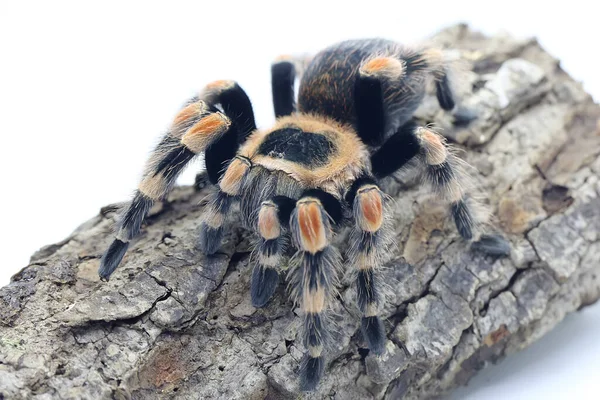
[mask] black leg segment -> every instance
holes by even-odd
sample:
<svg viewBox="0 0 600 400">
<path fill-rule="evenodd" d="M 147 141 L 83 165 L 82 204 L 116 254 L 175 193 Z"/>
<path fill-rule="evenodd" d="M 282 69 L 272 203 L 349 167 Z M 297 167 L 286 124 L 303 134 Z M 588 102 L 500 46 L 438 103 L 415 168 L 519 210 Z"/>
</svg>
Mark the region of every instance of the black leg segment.
<svg viewBox="0 0 600 400">
<path fill-rule="evenodd" d="M 380 308 L 383 302 L 381 291 L 380 268 L 388 251 L 391 236 L 389 232 L 389 226 L 386 222 L 385 198 L 374 179 L 366 175 L 356 180 L 345 197 L 353 209 L 354 225 L 349 238 L 350 242 L 348 260 L 353 263 L 357 273 L 357 300 L 359 308 L 363 315 L 361 322 L 362 332 L 370 350 L 376 354 L 383 354 L 385 350 L 386 336 L 385 329 L 379 315 Z"/>
<path fill-rule="evenodd" d="M 253 272 L 251 283 L 251 296 L 253 306 L 258 308 L 265 306 L 276 290 L 279 282 L 279 272 L 287 261 L 285 255 L 288 243 L 289 231 L 289 219 L 296 202 L 293 199 L 283 196 L 275 196 L 273 199 L 263 202 L 258 214 L 258 226 L 259 240 L 256 250 L 256 262 Z"/>
<path fill-rule="evenodd" d="M 318 199 L 321 203 L 327 214 L 332 218 L 334 223 L 337 224 L 341 221 L 343 216 L 342 211 L 342 206 L 339 200 L 334 196 L 320 189 L 311 189 L 304 191 L 301 197 L 312 197 Z"/>
<path fill-rule="evenodd" d="M 205 151 L 205 165 L 210 182 L 216 185 L 224 173 L 229 162 L 236 154 L 239 146 L 238 143 L 238 138 L 239 132 L 236 124 L 232 124 L 227 132 L 226 132 L 218 139 L 211 143 Z"/>
<path fill-rule="evenodd" d="M 385 115 L 382 84 L 379 78 L 372 76 L 359 75 L 356 81 L 354 94 L 357 120 L 356 122 L 358 135 L 365 144 L 372 146 L 376 146 L 382 143 L 385 133 Z"/>
<path fill-rule="evenodd" d="M 441 108 L 447 111 L 452 110 L 455 106 L 455 102 L 453 93 L 446 73 L 444 73 L 436 82 L 436 95 Z"/>
<path fill-rule="evenodd" d="M 239 143 L 243 143 L 245 140 L 256 128 L 255 118 L 251 102 L 245 91 L 234 81 L 223 80 L 221 81 L 216 81 L 207 85 L 205 89 L 204 96 L 211 105 L 220 104 L 225 114 L 237 127 Z"/>
<path fill-rule="evenodd" d="M 397 132 L 393 135 L 371 156 L 372 170 L 373 174 L 379 179 L 390 175 L 397 171 L 401 168 L 418 154 L 420 150 L 420 146 L 418 141 L 414 134 L 417 125 L 414 121 L 410 121 L 399 128 Z"/>
<path fill-rule="evenodd" d="M 296 76 L 294 64 L 289 61 L 281 61 L 273 64 L 271 68 L 271 75 L 272 93 L 275 116 L 278 117 L 290 115 L 295 111 L 294 85 Z"/>
</svg>

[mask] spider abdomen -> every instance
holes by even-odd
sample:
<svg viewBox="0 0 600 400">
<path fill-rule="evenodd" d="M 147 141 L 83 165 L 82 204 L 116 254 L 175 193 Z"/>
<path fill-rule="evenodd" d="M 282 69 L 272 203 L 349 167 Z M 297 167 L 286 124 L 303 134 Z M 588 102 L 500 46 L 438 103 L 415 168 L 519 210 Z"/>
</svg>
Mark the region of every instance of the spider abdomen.
<svg viewBox="0 0 600 400">
<path fill-rule="evenodd" d="M 440 67 L 440 53 L 429 50 L 412 50 L 393 41 L 382 39 L 347 40 L 334 45 L 318 53 L 309 64 L 300 82 L 298 101 L 299 111 L 325 116 L 350 125 L 356 126 L 356 112 L 355 85 L 361 66 L 374 58 L 387 57 L 400 61 L 404 73 L 396 79 L 388 80 L 383 88 L 384 105 L 388 116 L 386 123 L 386 136 L 391 135 L 400 126 L 409 120 L 424 97 L 427 79 L 431 73 Z"/>
</svg>

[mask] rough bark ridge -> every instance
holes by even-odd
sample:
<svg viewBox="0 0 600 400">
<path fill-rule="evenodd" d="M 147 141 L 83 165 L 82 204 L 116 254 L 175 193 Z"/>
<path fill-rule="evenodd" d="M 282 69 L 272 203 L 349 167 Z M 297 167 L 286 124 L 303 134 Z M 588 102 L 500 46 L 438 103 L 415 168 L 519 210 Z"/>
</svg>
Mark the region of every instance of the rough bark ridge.
<svg viewBox="0 0 600 400">
<path fill-rule="evenodd" d="M 534 40 L 518 41 L 508 37 L 487 37 L 456 25 L 433 38 L 444 46 L 454 48 L 470 69 L 463 79 L 473 88 L 462 104 L 476 109 L 480 117 L 467 128 L 453 129 L 431 96 L 418 112 L 423 119 L 436 121 L 446 135 L 467 148 L 465 158 L 479 170 L 476 176 L 505 236 L 512 244 L 512 256 L 500 260 L 481 256 L 458 237 L 441 204 L 423 188 L 409 180 L 388 182 L 388 190 L 396 196 L 395 225 L 398 245 L 384 274 L 390 291 L 385 313 L 388 334 L 387 353 L 379 359 L 368 353 L 360 336 L 354 288 L 346 277 L 337 304 L 339 332 L 320 391 L 308 398 L 367 399 L 428 398 L 462 384 L 487 364 L 529 345 L 554 327 L 567 314 L 596 301 L 600 295 L 600 144 L 599 107 Z M 109 244 L 115 213 L 109 206 L 62 242 L 40 250 L 10 284 L 0 290 L 0 399 L 186 398 L 259 399 L 266 398 L 297 398 L 296 371 L 303 350 L 296 336 L 300 320 L 286 298 L 283 286 L 265 309 L 255 310 L 249 301 L 249 240 L 246 232 L 234 228 L 221 254 L 208 259 L 194 249 L 205 190 L 186 186 L 174 191 L 168 202 L 156 209 L 109 284 L 98 281 L 99 256 Z"/>
</svg>

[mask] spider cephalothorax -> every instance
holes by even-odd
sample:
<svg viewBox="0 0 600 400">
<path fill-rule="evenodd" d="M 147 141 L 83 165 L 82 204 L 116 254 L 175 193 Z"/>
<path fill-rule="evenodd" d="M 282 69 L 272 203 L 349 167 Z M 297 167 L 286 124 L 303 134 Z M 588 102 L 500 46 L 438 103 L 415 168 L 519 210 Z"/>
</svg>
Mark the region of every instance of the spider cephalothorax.
<svg viewBox="0 0 600 400">
<path fill-rule="evenodd" d="M 277 121 L 271 129 L 257 130 L 250 101 L 239 85 L 232 81 L 218 81 L 208 85 L 202 93 L 185 104 L 150 158 L 134 198 L 121 215 L 115 240 L 103 256 L 99 272 L 107 280 L 122 259 L 131 240 L 139 233 L 142 222 L 153 203 L 164 198 L 187 163 L 204 152 L 207 174 L 215 189 L 201 224 L 199 246 L 205 254 L 214 254 L 219 248 L 233 204 L 238 201 L 242 223 L 258 236 L 251 288 L 252 303 L 257 307 L 264 306 L 275 291 L 284 266 L 291 265 L 288 277 L 291 293 L 304 312 L 304 343 L 307 353 L 301 371 L 301 390 L 315 389 L 325 366 L 323 354 L 330 329 L 326 316 L 327 306 L 336 285 L 336 272 L 342 258 L 332 242 L 332 235 L 342 224 L 350 227 L 348 261 L 356 271 L 357 303 L 363 315 L 361 323 L 363 334 L 371 351 L 378 355 L 385 351 L 386 333 L 379 315 L 382 298 L 377 272 L 391 236 L 387 233 L 386 197 L 377 182 L 409 164 L 419 165 L 427 180 L 447 203 L 462 238 L 473 239 L 478 222 L 466 192 L 459 160 L 449 151 L 442 137 L 428 128 L 417 125 L 412 116 L 425 94 L 426 84 L 434 81 L 439 105 L 447 111 L 455 107 L 448 66 L 438 50 L 409 50 L 391 41 L 376 39 L 341 42 L 317 54 L 309 64 L 301 80 L 297 112 L 294 93 L 295 67 L 291 61 L 277 61 L 272 68 L 272 88 Z M 485 243 L 492 253 L 499 244 L 489 240 Z M 295 249 L 295 254 L 289 262 L 290 249 Z"/>
</svg>

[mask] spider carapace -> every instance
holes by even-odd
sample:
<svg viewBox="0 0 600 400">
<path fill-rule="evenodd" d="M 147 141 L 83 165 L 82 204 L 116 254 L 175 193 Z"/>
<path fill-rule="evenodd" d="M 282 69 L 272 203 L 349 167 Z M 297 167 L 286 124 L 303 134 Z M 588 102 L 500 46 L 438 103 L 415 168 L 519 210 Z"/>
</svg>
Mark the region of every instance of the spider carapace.
<svg viewBox="0 0 600 400">
<path fill-rule="evenodd" d="M 449 151 L 442 136 L 414 121 L 413 114 L 424 98 L 427 85 L 433 82 L 440 107 L 450 112 L 455 106 L 450 65 L 444 61 L 443 53 L 433 49 L 409 49 L 386 39 L 366 39 L 338 43 L 317 54 L 310 62 L 300 80 L 297 107 L 294 89 L 296 70 L 294 62 L 283 59 L 272 64 L 272 90 L 276 122 L 271 129 L 257 129 L 250 100 L 242 88 L 234 81 L 215 81 L 184 105 L 151 155 L 134 198 L 121 214 L 115 239 L 102 258 L 99 274 L 106 281 L 123 258 L 131 240 L 139 233 L 144 218 L 153 204 L 166 196 L 185 165 L 199 154 L 204 154 L 207 175 L 214 189 L 201 223 L 198 248 L 207 255 L 217 252 L 231 216 L 230 210 L 237 201 L 243 224 L 257 235 L 251 286 L 252 303 L 257 307 L 265 306 L 275 291 L 285 266 L 290 266 L 286 274 L 291 294 L 301 307 L 304 320 L 302 339 L 307 352 L 300 369 L 300 390 L 315 390 L 323 373 L 331 323 L 326 312 L 336 286 L 336 274 L 342 257 L 332 242 L 332 235 L 343 226 L 350 229 L 347 264 L 356 271 L 357 303 L 362 315 L 362 333 L 371 352 L 382 355 L 386 347 L 386 332 L 379 314 L 383 300 L 377 273 L 387 246 L 392 239 L 388 227 L 388 198 L 377 185 L 380 180 L 409 165 L 418 167 L 432 187 L 447 203 L 461 237 L 470 240 L 477 234 L 479 223 L 472 208 L 472 201 L 466 192 L 460 160 Z"/>
</svg>

